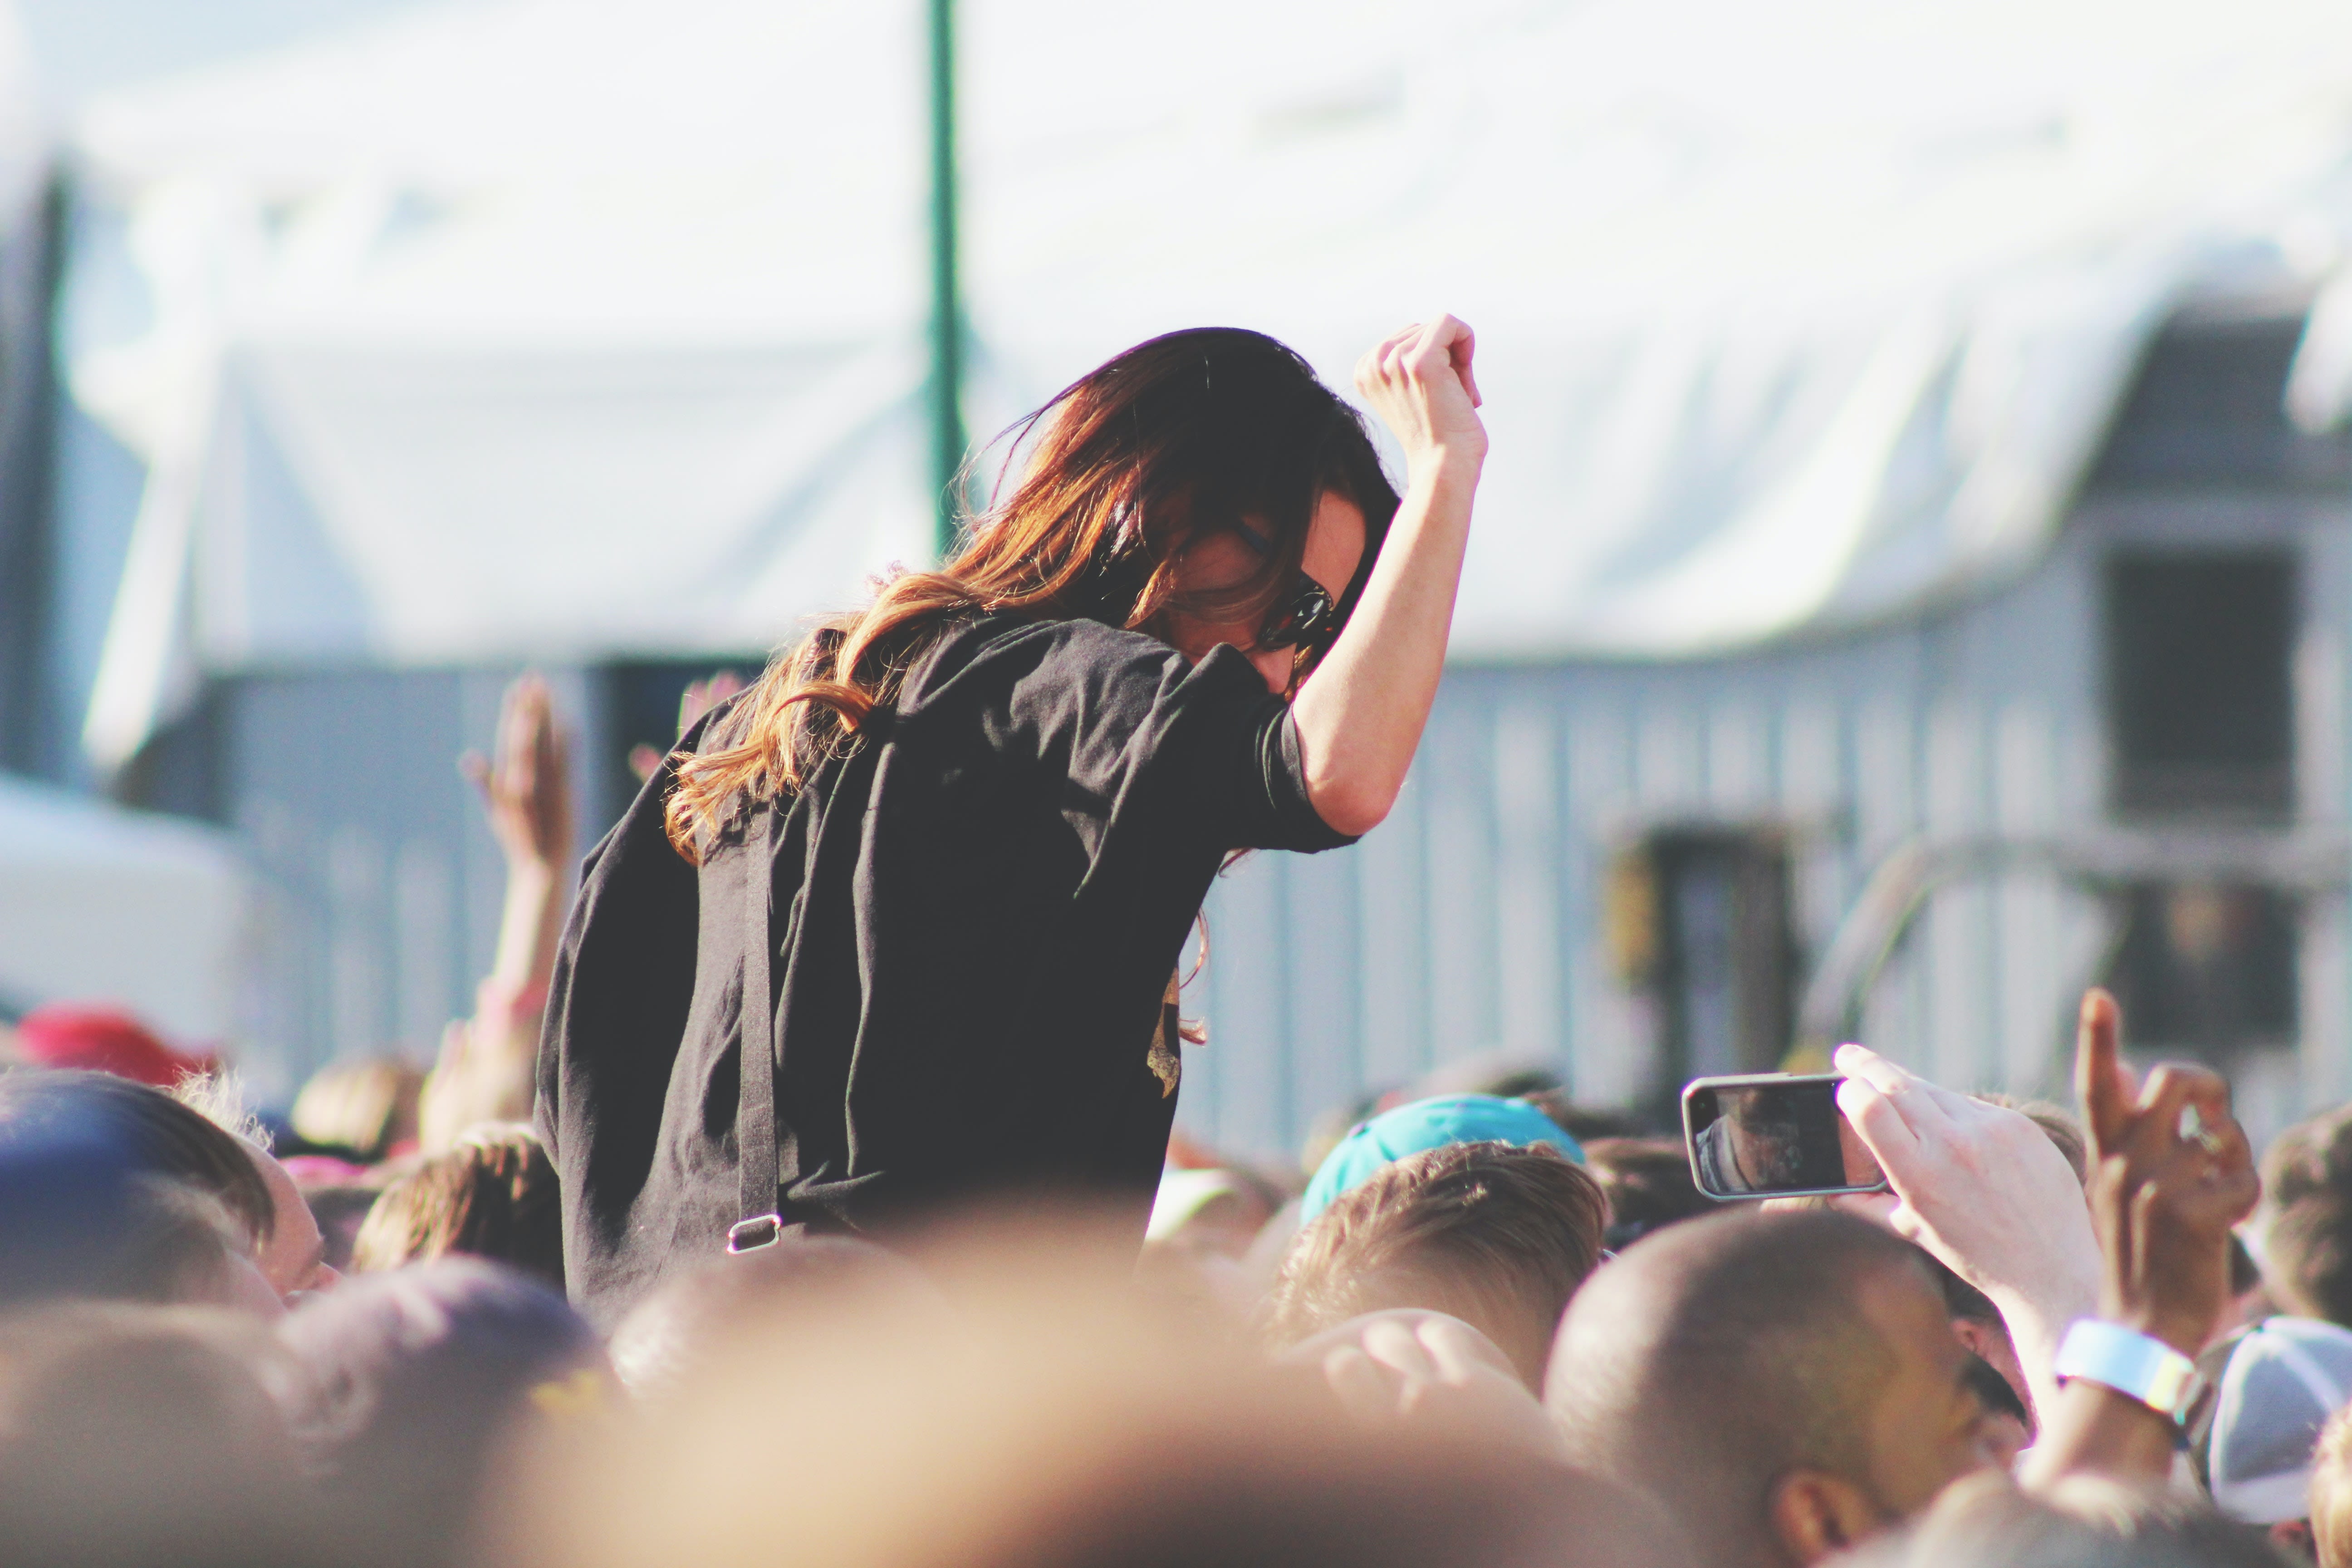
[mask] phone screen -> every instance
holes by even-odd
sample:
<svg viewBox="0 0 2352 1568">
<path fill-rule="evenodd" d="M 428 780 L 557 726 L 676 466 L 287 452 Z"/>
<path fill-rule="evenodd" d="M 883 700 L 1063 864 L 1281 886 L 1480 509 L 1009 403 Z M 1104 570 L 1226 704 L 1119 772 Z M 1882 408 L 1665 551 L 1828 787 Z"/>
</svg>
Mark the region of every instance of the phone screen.
<svg viewBox="0 0 2352 1568">
<path fill-rule="evenodd" d="M 1839 1077 L 1823 1075 L 1696 1081 L 1685 1093 L 1685 1129 L 1694 1175 L 1702 1191 L 1718 1199 L 1877 1190 L 1885 1182 L 1874 1158 L 1844 1120 L 1834 1100 Z"/>
</svg>

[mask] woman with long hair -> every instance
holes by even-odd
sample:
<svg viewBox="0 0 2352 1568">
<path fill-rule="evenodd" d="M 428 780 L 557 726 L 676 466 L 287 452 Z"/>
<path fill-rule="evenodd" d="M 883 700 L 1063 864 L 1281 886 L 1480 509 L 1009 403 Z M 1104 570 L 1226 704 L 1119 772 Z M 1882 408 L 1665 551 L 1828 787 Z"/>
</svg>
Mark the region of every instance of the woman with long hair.
<svg viewBox="0 0 2352 1568">
<path fill-rule="evenodd" d="M 969 527 L 943 566 L 884 581 L 866 608 L 831 620 L 778 656 L 757 684 L 692 728 L 589 861 L 551 987 L 540 1064 L 539 1123 L 562 1177 L 567 1273 L 574 1296 L 606 1326 L 668 1270 L 807 1231 L 878 1235 L 951 1201 L 1045 1189 L 1127 1198 L 1140 1233 L 1164 1155 L 1178 1086 L 1176 973 L 1186 936 L 1218 868 L 1235 850 L 1343 846 L 1381 821 L 1400 791 L 1435 693 L 1485 444 L 1466 326 L 1444 316 L 1391 335 L 1360 362 L 1357 385 L 1403 448 L 1408 486 L 1393 490 L 1357 415 L 1274 339 L 1230 328 L 1174 332 L 1123 353 L 1066 388 L 1016 430 L 1017 479 Z"/>
</svg>

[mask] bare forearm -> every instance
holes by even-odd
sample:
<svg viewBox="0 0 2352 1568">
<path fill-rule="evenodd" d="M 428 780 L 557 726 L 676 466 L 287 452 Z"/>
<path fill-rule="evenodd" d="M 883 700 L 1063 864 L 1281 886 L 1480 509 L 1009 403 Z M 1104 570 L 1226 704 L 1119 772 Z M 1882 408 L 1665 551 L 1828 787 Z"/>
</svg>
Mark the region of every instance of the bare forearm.
<svg viewBox="0 0 2352 1568">
<path fill-rule="evenodd" d="M 2171 1475 L 2177 1429 L 2171 1421 L 2138 1401 L 2087 1379 L 2070 1383 L 2042 1412 L 2042 1431 L 2019 1478 L 2029 1489 L 2042 1489 L 2070 1475 L 2093 1475 L 2125 1483 L 2153 1488 L 2164 1486 Z"/>
<path fill-rule="evenodd" d="M 2078 1319 L 2094 1315 L 2097 1308 L 2096 1278 L 2053 1268 L 2030 1290 L 1992 1289 L 1987 1291 L 2000 1312 L 2020 1366 L 2026 1378 L 2037 1414 L 2054 1408 L 2061 1386 L 2055 1370 L 2058 1349 L 2069 1326 Z"/>
<path fill-rule="evenodd" d="M 523 994 L 545 984 L 551 974 L 564 907 L 565 878 L 556 867 L 541 862 L 517 859 L 509 863 L 498 943 L 489 981 L 510 994 Z"/>
<path fill-rule="evenodd" d="M 1339 639 L 1299 691 L 1293 708 L 1304 753 L 1308 797 L 1326 823 L 1351 835 L 1367 831 L 1383 819 L 1398 796 L 1426 722 L 1442 672 L 1480 465 L 1479 458 L 1439 455 L 1413 476 L 1360 601 Z"/>
<path fill-rule="evenodd" d="M 446 1030 L 420 1110 L 420 1137 L 427 1153 L 445 1152 L 465 1128 L 485 1121 L 509 1121 L 529 1117 L 533 1086 L 532 1065 L 563 914 L 568 879 L 555 865 L 535 855 L 513 854 L 509 859 L 506 894 L 494 966 L 477 991 L 475 1015 Z"/>
</svg>

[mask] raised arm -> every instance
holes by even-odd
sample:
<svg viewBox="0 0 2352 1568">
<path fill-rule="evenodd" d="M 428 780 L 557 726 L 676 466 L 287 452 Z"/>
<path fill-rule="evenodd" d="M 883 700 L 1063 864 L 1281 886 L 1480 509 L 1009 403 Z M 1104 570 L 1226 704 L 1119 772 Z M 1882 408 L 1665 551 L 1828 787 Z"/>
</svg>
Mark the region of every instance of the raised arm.
<svg viewBox="0 0 2352 1568">
<path fill-rule="evenodd" d="M 1859 1045 L 1838 1047 L 1839 1105 L 1889 1180 L 1894 1199 L 1840 1199 L 1839 1205 L 1866 1212 L 1877 1206 L 1885 1224 L 1917 1243 L 1993 1301 L 2002 1317 L 2037 1415 L 2055 1404 L 2059 1387 L 2054 1366 L 2059 1346 L 2071 1321 L 2094 1311 L 2098 1299 L 2100 1256 L 2088 1204 L 2071 1166 L 2030 1117 L 1936 1086 Z"/>
<path fill-rule="evenodd" d="M 573 847 L 569 784 L 569 741 L 555 721 L 551 694 L 543 678 L 527 673 L 509 687 L 501 704 L 495 763 L 468 752 L 460 767 L 483 795 L 488 823 L 505 860 L 507 885 L 498 944 L 486 986 L 526 1013 L 544 995 L 562 923 Z"/>
<path fill-rule="evenodd" d="M 2210 1069 L 2178 1064 L 2158 1066 L 2142 1086 L 2119 1058 L 2117 1005 L 2105 991 L 2094 990 L 2084 999 L 2075 1073 L 2094 1162 L 2090 1194 L 2103 1261 L 2098 1317 L 2155 1341 L 2192 1360 L 2204 1346 L 2229 1297 L 2229 1239 L 2232 1227 L 2252 1211 L 2261 1191 L 2246 1136 L 2231 1113 L 2228 1086 Z M 2029 1487 L 2050 1486 L 2070 1475 L 2087 1474 L 2152 1487 L 2162 1486 L 2170 1472 L 2179 1429 L 2169 1418 L 2087 1376 L 2065 1385 L 2021 1474 Z"/>
<path fill-rule="evenodd" d="M 1475 340 L 1469 326 L 1448 315 L 1393 333 L 1364 356 L 1357 367 L 1357 386 L 1404 448 L 1407 489 L 1367 586 L 1346 627 L 1297 694 L 1293 710 L 1304 753 L 1308 797 L 1320 816 L 1337 831 L 1360 835 L 1383 820 L 1398 796 L 1424 727 L 1440 679 L 1477 482 L 1487 447 L 1472 367 Z"/>
<path fill-rule="evenodd" d="M 506 861 L 506 891 L 493 968 L 478 988 L 476 1014 L 448 1026 L 420 1107 L 420 1140 L 429 1152 L 446 1148 L 466 1127 L 483 1120 L 519 1120 L 530 1116 L 538 1037 L 570 889 L 574 845 L 569 784 L 570 739 L 556 723 L 551 691 L 541 677 L 527 674 L 509 686 L 501 704 L 494 761 L 468 752 L 459 767 L 481 792 L 488 824 Z"/>
</svg>

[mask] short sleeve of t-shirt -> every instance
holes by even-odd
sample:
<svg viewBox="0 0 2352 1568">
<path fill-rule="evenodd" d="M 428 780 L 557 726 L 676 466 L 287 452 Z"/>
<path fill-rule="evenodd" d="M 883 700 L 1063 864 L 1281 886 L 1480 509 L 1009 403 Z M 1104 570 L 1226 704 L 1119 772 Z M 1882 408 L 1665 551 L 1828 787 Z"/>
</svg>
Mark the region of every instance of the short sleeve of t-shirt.
<svg viewBox="0 0 2352 1568">
<path fill-rule="evenodd" d="M 982 707 L 992 748 L 1030 757 L 1099 807 L 1102 816 L 1165 813 L 1225 848 L 1324 849 L 1354 842 L 1324 824 L 1307 796 L 1301 744 L 1287 701 L 1268 690 L 1247 659 L 1232 647 L 1218 647 L 1196 666 L 1159 640 L 1088 620 L 1006 625 L 982 622 L 950 639 L 910 695 L 917 707 L 953 702 L 960 688 Z"/>
<path fill-rule="evenodd" d="M 1226 826 L 1225 841 L 1230 847 L 1314 851 L 1352 844 L 1356 838 L 1331 829 L 1317 813 L 1307 793 L 1304 753 L 1294 715 L 1287 700 L 1267 690 L 1258 673 L 1237 650 L 1221 646 L 1188 674 L 1167 742 L 1172 773 Z"/>
</svg>

